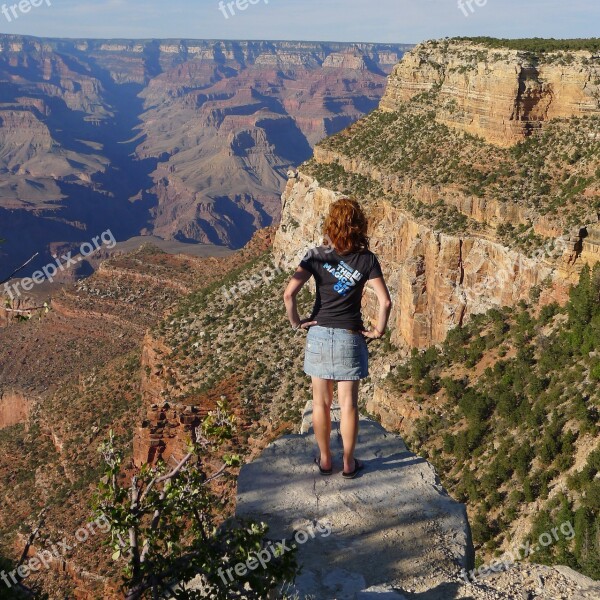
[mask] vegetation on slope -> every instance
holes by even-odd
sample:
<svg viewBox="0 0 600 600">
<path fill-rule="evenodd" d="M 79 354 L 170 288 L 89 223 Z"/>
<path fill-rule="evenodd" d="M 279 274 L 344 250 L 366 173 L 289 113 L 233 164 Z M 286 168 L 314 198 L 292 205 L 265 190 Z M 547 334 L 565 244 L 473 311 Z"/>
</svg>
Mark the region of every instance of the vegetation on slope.
<svg viewBox="0 0 600 600">
<path fill-rule="evenodd" d="M 22 546 L 35 525 L 30 516 L 38 514 L 44 506 L 48 509 L 45 526 L 35 544 L 38 550 L 64 539 L 72 546 L 76 531 L 89 522 L 91 515 L 90 497 L 104 471 L 96 449 L 110 427 L 116 431 L 116 445 L 127 457 L 131 457 L 131 435 L 139 419 L 139 360 L 135 353 L 131 353 L 92 373 L 77 384 L 71 384 L 60 387 L 41 412 L 34 414 L 27 431 L 22 424 L 0 430 L 0 454 L 12 459 L 10 464 L 0 464 L 0 487 L 10 490 L 10 511 L 3 512 L 2 540 L 14 541 L 13 534 L 20 533 Z M 101 547 L 106 537 L 99 535 L 91 537 L 75 551 L 74 547 L 62 555 L 65 560 L 100 576 L 114 577 L 115 572 Z M 72 590 L 74 582 L 56 572 L 44 570 L 26 580 L 25 584 L 42 583 L 46 592 L 54 588 L 66 593 Z M 4 549 L 7 556 L 15 551 L 13 547 Z"/>
<path fill-rule="evenodd" d="M 439 190 L 439 205 L 448 204 L 456 190 L 473 198 L 515 205 L 531 210 L 559 226 L 566 233 L 572 228 L 593 220 L 600 209 L 600 118 L 596 116 L 553 120 L 547 124 L 541 134 L 533 136 L 510 148 L 501 148 L 487 143 L 480 138 L 457 131 L 436 121 L 436 112 L 432 107 L 437 101 L 437 91 L 414 98 L 395 112 L 375 111 L 344 131 L 322 142 L 321 147 L 345 158 L 352 159 L 361 158 L 361 164 L 398 177 L 399 181 L 411 181 Z M 366 174 L 349 172 L 347 164 L 320 164 L 312 159 L 302 169 L 317 178 L 322 185 L 367 199 L 384 196 L 381 185 Z M 527 249 L 531 244 L 532 227 L 528 226 L 513 236 L 512 241 L 516 248 Z M 388 193 L 389 198 L 410 210 L 415 201 L 411 196 Z M 471 221 L 463 225 L 472 229 L 478 227 Z M 449 104 L 447 110 L 455 110 Z"/>
<path fill-rule="evenodd" d="M 475 316 L 467 326 L 452 330 L 440 348 L 433 347 L 422 353 L 414 351 L 410 360 L 390 373 L 387 381 L 393 391 L 426 407 L 425 415 L 417 421 L 411 445 L 435 463 L 447 489 L 469 506 L 475 542 L 488 554 L 514 544 L 509 532 L 519 519 L 534 515 L 532 538 L 568 520 L 575 527 L 575 537 L 542 549 L 535 556 L 535 562 L 566 564 L 594 578 L 600 578 L 600 447 L 598 443 L 600 392 L 600 263 L 592 271 L 586 267 L 565 308 L 549 304 L 538 311 L 522 302 L 518 308 L 493 309 L 485 315 Z"/>
<path fill-rule="evenodd" d="M 442 408 L 435 407 L 418 423 L 417 434 L 411 442 L 445 473 L 445 485 L 471 508 L 475 538 L 485 552 L 492 552 L 510 541 L 508 532 L 521 516 L 527 517 L 537 499 L 544 503 L 534 527 L 544 527 L 548 518 L 556 525 L 567 510 L 577 532 L 576 540 L 566 549 L 558 545 L 536 555 L 535 561 L 565 562 L 590 575 L 597 576 L 591 541 L 598 527 L 597 454 L 592 447 L 598 432 L 598 411 L 600 407 L 600 358 L 592 353 L 600 341 L 600 311 L 598 307 L 600 267 L 592 274 L 585 271 L 568 307 L 548 306 L 536 314 L 532 307 L 498 310 L 474 319 L 469 326 L 452 331 L 443 347 L 414 355 L 408 364 L 393 371 L 388 382 L 398 391 L 427 406 L 436 394 L 447 402 Z M 237 375 L 237 391 L 250 417 L 261 423 L 254 435 L 268 434 L 268 424 L 293 430 L 304 402 L 311 396 L 308 380 L 301 371 L 303 336 L 294 336 L 289 328 L 279 297 L 290 273 L 278 271 L 268 253 L 214 286 L 189 297 L 179 310 L 154 331 L 171 350 L 162 367 L 172 375 L 168 397 L 192 403 L 204 393 Z M 300 298 L 301 312 L 308 312 L 313 299 L 306 287 Z M 560 496 L 560 481 L 568 476 L 569 488 Z M 373 352 L 389 352 L 383 346 Z"/>
<path fill-rule="evenodd" d="M 210 258 L 200 260 L 164 254 L 155 248 L 145 247 L 126 256 L 115 256 L 105 263 L 103 271 L 64 291 L 58 299 L 70 317 L 53 310 L 40 321 L 23 323 L 1 331 L 5 385 L 28 391 L 32 399 L 41 394 L 42 401 L 36 403 L 28 425 L 15 425 L 0 430 L 0 488 L 6 491 L 0 516 L 0 554 L 16 559 L 35 523 L 30 520 L 43 507 L 48 507 L 46 523 L 36 544 L 38 548 L 66 539 L 71 543 L 75 534 L 91 517 L 90 499 L 103 470 L 97 448 L 110 429 L 115 430 L 116 449 L 123 452 L 126 466 L 131 464 L 133 434 L 146 415 L 141 410 L 141 343 L 145 331 L 181 300 L 183 287 L 193 289 L 218 279 L 234 265 L 242 264 L 259 251 L 250 247 L 222 259 Z M 117 567 L 102 548 L 106 535 L 97 535 L 64 554 L 69 571 L 48 570 L 28 578 L 26 584 L 42 583 L 45 591 L 69 595 L 77 585 L 72 575 L 82 569 L 100 577 L 87 579 L 85 585 L 88 591 L 96 589 L 98 598 L 110 598 L 105 587 L 118 583 Z M 53 387 L 43 394 L 49 381 Z M 260 249 L 267 244 L 258 240 Z"/>
<path fill-rule="evenodd" d="M 172 351 L 165 356 L 160 368 L 169 373 L 167 394 L 170 400 L 193 404 L 212 389 L 217 389 L 227 381 L 234 380 L 238 394 L 250 420 L 264 420 L 264 424 L 253 435 L 265 434 L 267 422 L 276 427 L 283 425 L 291 429 L 296 426 L 305 403 L 310 397 L 310 380 L 302 373 L 301 362 L 304 335 L 292 331 L 286 318 L 281 297 L 285 284 L 291 273 L 279 269 L 274 265 L 271 252 L 267 252 L 212 285 L 189 296 L 174 313 L 153 331 Z M 299 297 L 299 308 L 308 313 L 312 305 L 310 293 L 306 287 Z"/>
<path fill-rule="evenodd" d="M 483 45 L 490 48 L 497 49 L 503 48 L 530 52 L 539 53 L 562 51 L 572 51 L 585 50 L 593 52 L 600 51 L 600 38 L 584 38 L 566 39 L 544 38 L 525 38 L 517 39 L 497 38 L 478 36 L 473 37 L 457 37 L 451 38 L 452 41 L 465 42 L 470 42 Z"/>
</svg>

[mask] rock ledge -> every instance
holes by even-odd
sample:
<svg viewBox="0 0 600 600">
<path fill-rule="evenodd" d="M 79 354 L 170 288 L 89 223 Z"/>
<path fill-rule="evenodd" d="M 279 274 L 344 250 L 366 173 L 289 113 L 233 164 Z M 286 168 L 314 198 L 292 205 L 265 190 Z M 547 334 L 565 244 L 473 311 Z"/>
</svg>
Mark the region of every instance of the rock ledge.
<svg viewBox="0 0 600 600">
<path fill-rule="evenodd" d="M 297 532 L 308 532 L 297 537 L 302 572 L 296 581 L 296 589 L 301 597 L 337 600 L 377 598 L 402 599 L 402 595 L 390 588 L 415 590 L 414 582 L 426 580 L 432 587 L 456 576 L 462 568 L 472 569 L 474 551 L 465 507 L 450 498 L 442 487 L 433 465 L 408 451 L 401 437 L 389 433 L 374 421 L 361 417 L 357 456 L 365 462 L 365 469 L 353 481 L 341 478 L 342 446 L 339 430 L 339 409 L 332 409 L 332 448 L 334 452 L 334 475 L 322 477 L 312 461 L 318 450 L 310 424 L 311 406 L 309 402 L 305 411 L 301 434 L 285 436 L 268 446 L 256 460 L 242 468 L 238 482 L 237 516 L 262 520 L 269 524 L 271 538 L 290 538 Z"/>
</svg>

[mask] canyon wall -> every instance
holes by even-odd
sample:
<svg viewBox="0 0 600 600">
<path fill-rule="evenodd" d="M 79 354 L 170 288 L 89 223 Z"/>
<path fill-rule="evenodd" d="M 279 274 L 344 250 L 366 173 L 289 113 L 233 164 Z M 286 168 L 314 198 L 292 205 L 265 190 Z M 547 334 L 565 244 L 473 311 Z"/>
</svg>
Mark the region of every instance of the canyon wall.
<svg viewBox="0 0 600 600">
<path fill-rule="evenodd" d="M 349 125 L 376 107 L 384 91 L 387 74 L 410 45 L 297 42 L 190 40 L 106 40 L 56 39 L 0 34 L 0 172 L 0 237 L 7 241 L 0 247 L 0 257 L 10 264 L 23 262 L 38 251 L 31 272 L 50 263 L 54 244 L 77 253 L 79 245 L 108 228 L 119 241 L 151 233 L 168 240 L 217 244 L 237 249 L 249 241 L 253 233 L 279 220 L 279 202 L 287 170 L 308 158 L 315 143 Z"/>
<path fill-rule="evenodd" d="M 424 43 L 405 55 L 404 59 L 395 67 L 389 79 L 388 88 L 381 102 L 381 109 L 392 110 L 416 95 L 438 88 L 443 105 L 437 116 L 439 121 L 483 138 L 489 142 L 507 146 L 518 142 L 552 118 L 600 114 L 600 58 L 590 51 L 552 52 L 541 55 L 509 49 L 493 49 L 477 44 L 467 44 L 461 41 L 445 40 Z"/>
<path fill-rule="evenodd" d="M 448 205 L 454 206 L 462 214 L 479 223 L 494 225 L 510 223 L 515 225 L 527 223 L 534 219 L 533 226 L 536 232 L 548 236 L 559 236 L 562 230 L 539 216 L 530 208 L 514 202 L 502 202 L 492 198 L 485 198 L 477 197 L 455 188 L 444 197 L 444 202 Z M 401 174 L 391 173 L 382 169 L 359 156 L 346 156 L 330 149 L 317 146 L 314 151 L 315 160 L 320 164 L 341 165 L 347 172 L 361 175 L 381 184 L 384 193 L 395 193 L 412 196 L 423 204 L 434 205 L 440 198 L 440 187 L 408 178 Z"/>
<path fill-rule="evenodd" d="M 454 236 L 434 231 L 386 199 L 366 206 L 370 223 L 369 234 L 374 252 L 379 256 L 395 307 L 390 321 L 393 342 L 421 348 L 443 341 L 449 329 L 461 324 L 471 315 L 484 312 L 495 306 L 511 305 L 528 298 L 531 288 L 549 280 L 553 282 L 556 297 L 563 293 L 560 265 L 525 256 L 496 242 L 482 238 Z M 274 253 L 276 262 L 290 269 L 298 250 L 322 243 L 321 226 L 330 204 L 342 194 L 321 187 L 314 178 L 300 173 L 297 178 L 290 179 L 283 197 L 282 224 L 274 239 Z M 376 318 L 376 297 L 367 286 L 365 296 L 365 318 Z"/>
<path fill-rule="evenodd" d="M 301 434 L 276 439 L 254 460 L 244 465 L 239 475 L 236 516 L 240 518 L 265 520 L 272 535 L 278 539 L 288 537 L 291 532 L 313 527 L 328 528 L 327 536 L 312 536 L 308 544 L 299 546 L 299 561 L 303 568 L 291 590 L 301 598 L 337 599 L 384 598 L 403 600 L 404 596 L 394 593 L 391 588 L 423 591 L 438 586 L 462 568 L 471 569 L 474 562 L 474 550 L 465 507 L 451 498 L 443 488 L 434 467 L 408 450 L 403 440 L 372 420 L 360 417 L 361 455 L 365 468 L 355 481 L 345 481 L 337 470 L 343 450 L 339 441 L 332 446 L 335 475 L 324 479 L 306 457 L 311 455 L 316 444 L 312 424 L 312 403 L 308 402 L 303 414 Z M 335 407 L 331 412 L 334 430 L 340 427 L 340 409 Z"/>
<path fill-rule="evenodd" d="M 528 162 L 505 149 L 559 118 L 591 118 L 577 125 L 584 139 L 598 139 L 596 115 L 600 115 L 600 59 L 587 51 L 537 53 L 490 48 L 469 41 L 445 40 L 426 42 L 409 51 L 391 73 L 378 115 L 366 118 L 315 147 L 314 158 L 290 178 L 283 196 L 281 225 L 274 240 L 275 259 L 290 268 L 299 250 L 322 243 L 321 228 L 330 203 L 343 194 L 359 197 L 369 218 L 372 248 L 380 257 L 395 306 L 391 317 L 392 341 L 403 346 L 423 348 L 443 341 L 448 331 L 476 314 L 529 299 L 533 287 L 539 290 L 540 304 L 565 300 L 569 285 L 576 281 L 583 263 L 594 264 L 600 256 L 599 211 L 597 147 L 553 133 L 565 148 L 554 169 L 538 170 L 530 157 L 539 152 L 538 166 L 550 150 L 545 145 L 525 151 Z M 426 144 L 453 142 L 465 155 L 455 159 L 459 167 L 440 177 L 443 167 L 432 156 L 428 173 L 407 164 L 406 155 L 414 162 L 436 150 Z M 371 320 L 376 316 L 375 296 L 367 289 L 364 314 Z M 521 167 L 516 176 L 540 182 L 525 193 L 512 175 Z M 496 182 L 503 177 L 516 191 L 511 199 Z M 568 196 L 565 180 L 580 186 L 581 194 Z M 495 184 L 480 186 L 473 172 Z M 493 161 L 489 174 L 477 161 Z M 397 144 L 390 137 L 397 135 L 402 142 Z M 545 197 L 537 193 L 545 185 Z"/>
</svg>

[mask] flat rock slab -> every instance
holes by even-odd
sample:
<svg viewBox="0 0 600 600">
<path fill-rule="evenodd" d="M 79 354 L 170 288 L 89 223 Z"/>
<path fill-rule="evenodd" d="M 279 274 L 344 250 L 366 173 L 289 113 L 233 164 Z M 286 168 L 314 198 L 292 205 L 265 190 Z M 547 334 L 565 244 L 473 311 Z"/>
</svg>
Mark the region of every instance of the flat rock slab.
<svg viewBox="0 0 600 600">
<path fill-rule="evenodd" d="M 356 596 L 356 600 L 406 600 L 406 597 L 391 588 L 387 586 L 374 586 L 366 590 L 359 592 Z"/>
<path fill-rule="evenodd" d="M 334 475 L 322 477 L 312 459 L 319 453 L 310 425 L 310 402 L 305 413 L 303 429 L 306 433 L 282 437 L 267 447 L 257 459 L 242 468 L 238 481 L 237 516 L 266 522 L 270 527 L 269 537 L 273 539 L 291 538 L 299 550 L 298 557 L 303 570 L 296 580 L 296 589 L 301 597 L 334 600 L 366 598 L 402 598 L 401 594 L 386 586 L 409 588 L 416 577 L 440 582 L 464 568 L 472 568 L 473 549 L 465 507 L 450 498 L 442 487 L 434 468 L 425 460 L 409 452 L 400 436 L 389 433 L 374 421 L 361 417 L 356 456 L 365 463 L 365 469 L 353 480 L 342 479 L 342 444 L 339 432 L 339 409 L 332 409 L 332 448 L 334 455 Z"/>
</svg>

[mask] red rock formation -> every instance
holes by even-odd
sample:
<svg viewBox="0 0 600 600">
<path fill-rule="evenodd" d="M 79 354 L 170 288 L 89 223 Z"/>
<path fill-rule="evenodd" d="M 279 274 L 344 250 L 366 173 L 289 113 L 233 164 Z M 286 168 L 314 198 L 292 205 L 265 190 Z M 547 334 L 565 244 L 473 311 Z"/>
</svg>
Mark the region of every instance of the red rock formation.
<svg viewBox="0 0 600 600">
<path fill-rule="evenodd" d="M 136 467 L 140 467 L 145 464 L 155 464 L 160 459 L 167 461 L 179 461 L 187 454 L 189 442 L 196 440 L 195 431 L 202 419 L 207 413 L 207 407 L 200 408 L 192 406 L 165 402 L 161 404 L 153 404 L 148 407 L 146 417 L 134 433 L 133 444 L 133 459 Z"/>
<path fill-rule="evenodd" d="M 33 401 L 22 393 L 12 390 L 3 390 L 0 394 L 0 429 L 17 424 L 23 423 L 27 423 L 32 407 Z"/>
</svg>

